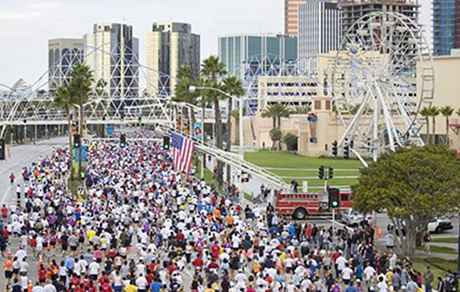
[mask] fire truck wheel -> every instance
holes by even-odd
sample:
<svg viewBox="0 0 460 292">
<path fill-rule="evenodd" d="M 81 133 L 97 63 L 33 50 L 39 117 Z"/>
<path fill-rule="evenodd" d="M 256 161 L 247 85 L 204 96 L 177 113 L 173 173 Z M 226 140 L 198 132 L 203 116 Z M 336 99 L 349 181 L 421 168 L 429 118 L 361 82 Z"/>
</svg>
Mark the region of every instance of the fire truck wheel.
<svg viewBox="0 0 460 292">
<path fill-rule="evenodd" d="M 293 215 L 294 219 L 301 220 L 305 219 L 307 215 L 307 211 L 303 208 L 299 208 L 295 210 Z"/>
</svg>

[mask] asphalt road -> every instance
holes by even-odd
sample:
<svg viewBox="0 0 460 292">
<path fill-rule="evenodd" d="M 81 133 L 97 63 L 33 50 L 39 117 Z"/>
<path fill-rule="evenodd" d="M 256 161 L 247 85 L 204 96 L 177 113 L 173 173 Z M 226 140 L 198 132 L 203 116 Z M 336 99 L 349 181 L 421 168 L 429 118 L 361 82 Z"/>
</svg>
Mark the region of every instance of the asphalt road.
<svg viewBox="0 0 460 292">
<path fill-rule="evenodd" d="M 13 146 L 10 150 L 10 157 L 6 160 L 0 162 L 0 205 L 7 204 L 8 206 L 15 203 L 15 189 L 17 183 L 22 183 L 21 171 L 24 166 L 27 166 L 34 162 L 51 154 L 53 150 L 58 147 L 65 147 L 66 138 L 62 137 L 60 137 L 47 140 L 41 141 L 36 144 L 20 145 Z M 16 177 L 16 181 L 14 185 L 10 184 L 9 177 L 12 172 Z"/>
</svg>

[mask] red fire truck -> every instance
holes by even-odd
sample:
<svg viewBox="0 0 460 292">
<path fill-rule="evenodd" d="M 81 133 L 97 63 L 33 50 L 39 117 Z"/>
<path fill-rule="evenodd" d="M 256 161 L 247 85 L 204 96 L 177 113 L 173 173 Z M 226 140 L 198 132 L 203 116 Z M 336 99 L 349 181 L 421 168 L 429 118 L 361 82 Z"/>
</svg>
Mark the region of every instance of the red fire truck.
<svg viewBox="0 0 460 292">
<path fill-rule="evenodd" d="M 276 196 L 275 208 L 278 214 L 284 216 L 291 216 L 295 219 L 302 220 L 308 216 L 326 214 L 331 211 L 329 205 L 330 196 L 327 192 L 315 193 L 288 193 L 278 192 Z M 338 213 L 344 210 L 352 208 L 352 194 L 350 190 L 339 190 L 339 206 L 337 209 Z"/>
</svg>

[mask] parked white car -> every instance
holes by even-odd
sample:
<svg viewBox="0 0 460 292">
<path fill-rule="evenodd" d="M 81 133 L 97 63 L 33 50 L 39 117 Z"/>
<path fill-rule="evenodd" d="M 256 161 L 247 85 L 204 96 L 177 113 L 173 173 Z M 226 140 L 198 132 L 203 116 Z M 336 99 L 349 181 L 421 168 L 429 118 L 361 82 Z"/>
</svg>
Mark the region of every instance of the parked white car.
<svg viewBox="0 0 460 292">
<path fill-rule="evenodd" d="M 363 214 L 355 210 L 351 209 L 347 211 L 342 213 L 342 220 L 346 225 L 351 226 L 356 226 L 360 224 L 361 222 L 366 221 L 371 224 L 372 224 L 374 218 L 373 218 L 372 214 Z"/>
<path fill-rule="evenodd" d="M 437 218 L 430 222 L 427 227 L 428 232 L 433 233 L 441 233 L 447 230 L 449 230 L 453 229 L 453 226 L 451 220 L 448 218 Z"/>
</svg>

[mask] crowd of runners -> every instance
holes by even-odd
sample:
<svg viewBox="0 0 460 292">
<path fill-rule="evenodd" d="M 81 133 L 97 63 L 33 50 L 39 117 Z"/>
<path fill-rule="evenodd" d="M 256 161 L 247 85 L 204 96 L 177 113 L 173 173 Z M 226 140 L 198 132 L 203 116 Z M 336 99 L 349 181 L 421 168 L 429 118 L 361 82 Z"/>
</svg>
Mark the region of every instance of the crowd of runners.
<svg viewBox="0 0 460 292">
<path fill-rule="evenodd" d="M 66 185 L 70 170 L 70 157 L 64 150 L 57 150 L 50 156 L 25 168 L 11 184 L 17 184 L 17 207 L 1 206 L 0 245 L 5 284 L 0 289 L 17 292 L 90 291 L 158 292 L 163 291 L 233 291 L 238 292 L 293 291 L 332 291 L 336 292 L 381 291 L 431 291 L 434 281 L 432 272 L 428 269 L 422 273 L 414 271 L 411 264 L 390 251 L 378 253 L 374 246 L 374 230 L 366 223 L 352 231 L 340 230 L 333 234 L 332 229 L 305 223 L 287 221 L 278 217 L 270 204 L 248 205 L 236 196 L 221 196 L 203 181 L 174 171 L 169 153 L 153 142 L 133 142 L 128 145 L 101 143 L 92 145 L 85 176 L 86 191 L 73 196 Z M 452 291 L 448 280 L 442 280 L 436 290 L 441 291 Z M 232 188 L 232 193 L 238 193 L 238 189 Z"/>
</svg>

